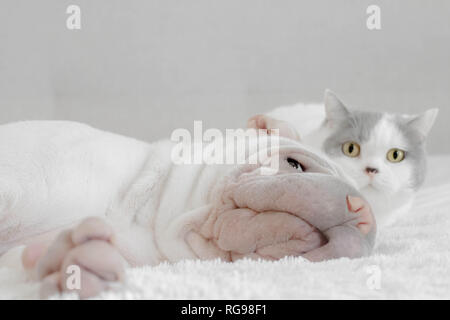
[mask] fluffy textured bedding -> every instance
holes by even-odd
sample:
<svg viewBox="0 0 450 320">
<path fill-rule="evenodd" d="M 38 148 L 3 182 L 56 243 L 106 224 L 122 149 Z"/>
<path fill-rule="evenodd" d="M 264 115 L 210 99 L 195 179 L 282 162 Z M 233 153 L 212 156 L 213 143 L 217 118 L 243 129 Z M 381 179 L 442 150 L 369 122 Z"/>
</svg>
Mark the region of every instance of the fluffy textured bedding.
<svg viewBox="0 0 450 320">
<path fill-rule="evenodd" d="M 450 169 L 448 165 L 450 156 L 430 156 L 427 181 L 417 195 L 412 211 L 398 218 L 389 225 L 378 231 L 375 249 L 370 257 L 355 259 L 344 258 L 317 263 L 313 263 L 301 258 L 286 258 L 275 262 L 243 260 L 232 263 L 226 263 L 218 261 L 184 261 L 174 264 L 163 264 L 153 267 L 134 268 L 127 271 L 127 282 L 97 297 L 103 299 L 334 299 L 389 299 L 450 298 Z M 38 283 L 27 281 L 24 271 L 3 267 L 0 271 L 0 299 L 38 299 Z M 75 295 L 66 294 L 55 298 L 76 298 Z"/>
</svg>

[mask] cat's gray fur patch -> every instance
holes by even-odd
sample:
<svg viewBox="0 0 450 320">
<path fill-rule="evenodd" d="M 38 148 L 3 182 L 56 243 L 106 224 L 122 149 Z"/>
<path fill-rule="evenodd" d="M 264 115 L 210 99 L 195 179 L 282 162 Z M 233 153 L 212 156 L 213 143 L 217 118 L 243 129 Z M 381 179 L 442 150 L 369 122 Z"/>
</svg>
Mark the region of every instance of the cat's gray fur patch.
<svg viewBox="0 0 450 320">
<path fill-rule="evenodd" d="M 403 118 L 399 116 L 395 116 L 394 120 L 397 127 L 402 133 L 404 138 L 407 142 L 408 148 L 405 159 L 406 160 L 412 163 L 413 171 L 411 175 L 411 188 L 416 189 L 422 185 L 425 179 L 426 173 L 426 158 L 425 142 L 418 131 L 408 125 L 409 120 Z"/>
<path fill-rule="evenodd" d="M 382 119 L 382 113 L 375 112 L 351 111 L 349 118 L 341 118 L 333 123 L 333 132 L 324 142 L 323 148 L 326 153 L 331 156 L 338 156 L 342 155 L 342 144 L 349 141 L 354 141 L 360 143 L 367 141 L 370 137 L 371 133 L 376 125 Z"/>
</svg>

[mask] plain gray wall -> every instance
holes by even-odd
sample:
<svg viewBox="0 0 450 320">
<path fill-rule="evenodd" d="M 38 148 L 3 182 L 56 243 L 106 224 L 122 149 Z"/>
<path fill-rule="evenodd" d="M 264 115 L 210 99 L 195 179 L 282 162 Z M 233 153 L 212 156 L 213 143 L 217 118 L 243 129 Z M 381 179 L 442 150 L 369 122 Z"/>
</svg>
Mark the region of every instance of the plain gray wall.
<svg viewBox="0 0 450 320">
<path fill-rule="evenodd" d="M 429 139 L 429 149 L 436 153 L 450 153 L 450 0 L 349 1 L 251 0 L 161 0 L 157 1 L 139 0 L 126 1 L 110 0 L 42 0 L 38 1 L 0 0 L 0 122 L 27 119 L 66 119 L 86 122 L 98 127 L 147 140 L 166 137 L 177 127 L 192 129 L 194 120 L 204 120 L 204 127 L 231 128 L 244 125 L 249 116 L 269 110 L 279 105 L 322 100 L 324 88 L 331 88 L 352 106 L 410 113 L 419 112 L 431 107 L 440 107 L 440 115 Z M 82 30 L 72 32 L 66 28 L 66 9 L 69 4 L 80 5 L 82 13 Z M 381 6 L 382 30 L 369 32 L 366 27 L 366 8 L 370 3 Z"/>
</svg>

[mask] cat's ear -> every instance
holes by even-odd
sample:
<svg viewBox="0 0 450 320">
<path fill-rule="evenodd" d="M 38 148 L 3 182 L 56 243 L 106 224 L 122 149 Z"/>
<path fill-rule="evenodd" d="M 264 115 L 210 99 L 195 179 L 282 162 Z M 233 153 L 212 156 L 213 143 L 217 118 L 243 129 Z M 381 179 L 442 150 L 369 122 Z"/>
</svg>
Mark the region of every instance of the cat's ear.
<svg viewBox="0 0 450 320">
<path fill-rule="evenodd" d="M 434 123 L 437 116 L 439 110 L 437 108 L 433 108 L 428 110 L 423 113 L 413 117 L 412 119 L 408 121 L 408 125 L 412 128 L 418 132 L 422 140 L 422 142 L 426 138 Z"/>
<path fill-rule="evenodd" d="M 326 88 L 324 96 L 324 103 L 326 115 L 326 120 L 327 124 L 332 125 L 332 123 L 341 119 L 345 119 L 349 117 L 350 113 L 343 103 L 339 100 L 335 93 Z"/>
</svg>

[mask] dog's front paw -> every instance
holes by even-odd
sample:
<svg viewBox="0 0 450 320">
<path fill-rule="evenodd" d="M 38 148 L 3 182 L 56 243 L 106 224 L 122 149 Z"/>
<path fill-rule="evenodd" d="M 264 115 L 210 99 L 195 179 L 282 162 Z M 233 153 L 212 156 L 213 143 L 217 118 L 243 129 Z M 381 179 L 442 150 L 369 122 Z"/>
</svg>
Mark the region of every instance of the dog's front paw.
<svg viewBox="0 0 450 320">
<path fill-rule="evenodd" d="M 42 280 L 41 291 L 41 297 L 46 298 L 58 292 L 76 292 L 81 299 L 92 297 L 107 289 L 112 282 L 123 280 L 126 263 L 123 257 L 112 243 L 113 231 L 105 221 L 99 218 L 87 218 L 79 225 L 73 229 L 64 231 L 56 238 L 46 251 L 37 261 L 35 268 L 38 279 Z M 24 250 L 33 250 L 32 246 Z"/>
</svg>

